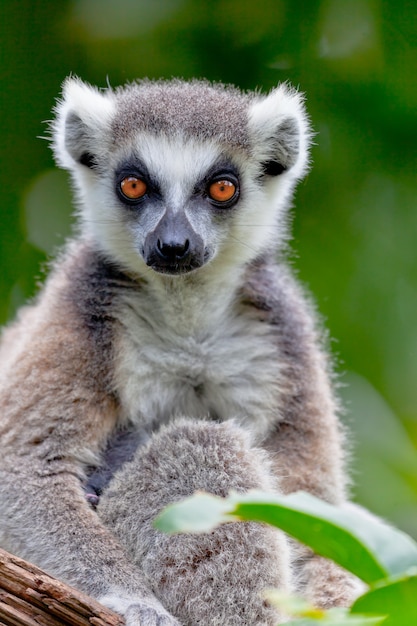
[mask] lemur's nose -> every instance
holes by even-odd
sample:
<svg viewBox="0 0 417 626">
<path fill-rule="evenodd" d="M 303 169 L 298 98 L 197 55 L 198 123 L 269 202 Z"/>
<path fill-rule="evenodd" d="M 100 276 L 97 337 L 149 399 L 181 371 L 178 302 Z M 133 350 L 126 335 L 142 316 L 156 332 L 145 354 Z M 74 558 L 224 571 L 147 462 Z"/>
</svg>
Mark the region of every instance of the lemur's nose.
<svg viewBox="0 0 417 626">
<path fill-rule="evenodd" d="M 145 239 L 142 254 L 147 265 L 158 272 L 173 275 L 186 273 L 201 267 L 205 262 L 205 248 L 203 239 L 193 228 L 184 212 L 175 214 L 167 211 L 153 230 L 149 232 Z"/>
<path fill-rule="evenodd" d="M 166 261 L 170 262 L 174 262 L 184 260 L 188 253 L 190 249 L 190 243 L 187 238 L 183 243 L 172 241 L 167 243 L 162 241 L 158 238 L 157 245 L 157 250 L 159 255 Z"/>
</svg>

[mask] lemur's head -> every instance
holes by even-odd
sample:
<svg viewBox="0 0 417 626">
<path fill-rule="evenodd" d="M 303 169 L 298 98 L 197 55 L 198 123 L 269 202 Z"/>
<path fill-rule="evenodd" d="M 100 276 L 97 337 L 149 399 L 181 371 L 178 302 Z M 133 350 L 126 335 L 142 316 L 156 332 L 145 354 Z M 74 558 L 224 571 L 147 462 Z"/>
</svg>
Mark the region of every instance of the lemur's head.
<svg viewBox="0 0 417 626">
<path fill-rule="evenodd" d="M 91 237 L 105 254 L 123 267 L 139 274 L 149 273 L 149 267 L 161 274 L 182 275 L 210 265 L 243 267 L 246 263 L 271 250 L 286 234 L 285 208 L 294 184 L 306 171 L 310 133 L 301 95 L 284 84 L 265 96 L 255 93 L 243 93 L 234 88 L 200 81 L 138 82 L 119 89 L 100 91 L 71 77 L 64 83 L 63 96 L 57 107 L 57 118 L 53 125 L 53 146 L 58 163 L 72 172 L 78 194 L 82 231 Z"/>
</svg>

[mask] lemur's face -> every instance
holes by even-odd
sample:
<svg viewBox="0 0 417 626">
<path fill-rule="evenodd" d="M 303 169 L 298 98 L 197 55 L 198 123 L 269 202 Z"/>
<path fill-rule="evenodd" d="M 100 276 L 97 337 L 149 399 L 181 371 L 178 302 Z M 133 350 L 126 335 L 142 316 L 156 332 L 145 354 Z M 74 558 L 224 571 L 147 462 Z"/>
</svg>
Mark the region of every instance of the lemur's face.
<svg viewBox="0 0 417 626">
<path fill-rule="evenodd" d="M 268 96 L 262 97 L 200 82 L 145 83 L 102 93 L 76 80 L 67 82 L 54 131 L 55 150 L 59 163 L 73 172 L 80 201 L 80 216 L 83 229 L 111 259 L 127 269 L 150 277 L 153 272 L 171 276 L 196 274 L 208 266 L 229 269 L 233 266 L 243 268 L 246 263 L 271 250 L 286 233 L 286 224 L 282 213 L 295 182 L 304 172 L 307 154 L 308 128 L 300 96 L 286 87 L 280 87 Z"/>
<path fill-rule="evenodd" d="M 233 228 L 234 221 L 245 194 L 245 180 L 237 161 L 222 152 L 213 144 L 192 142 L 140 134 L 131 147 L 129 156 L 120 159 L 114 171 L 114 212 L 131 238 L 132 245 L 148 267 L 159 273 L 172 275 L 183 274 L 197 270 L 210 261 L 218 254 L 224 240 Z"/>
<path fill-rule="evenodd" d="M 201 141 L 140 132 L 121 147 L 116 149 L 105 161 L 99 161 L 96 170 L 91 172 L 91 186 L 87 188 L 83 217 L 94 237 L 105 245 L 111 256 L 126 266 L 150 278 L 150 271 L 172 276 L 196 273 L 209 264 L 214 264 L 224 267 L 236 266 L 241 267 L 255 256 L 275 246 L 278 231 L 285 232 L 285 222 L 278 228 L 280 215 L 276 190 L 286 184 L 282 169 L 276 163 L 274 172 L 265 173 L 265 167 L 242 150 L 227 148 L 211 140 Z"/>
</svg>

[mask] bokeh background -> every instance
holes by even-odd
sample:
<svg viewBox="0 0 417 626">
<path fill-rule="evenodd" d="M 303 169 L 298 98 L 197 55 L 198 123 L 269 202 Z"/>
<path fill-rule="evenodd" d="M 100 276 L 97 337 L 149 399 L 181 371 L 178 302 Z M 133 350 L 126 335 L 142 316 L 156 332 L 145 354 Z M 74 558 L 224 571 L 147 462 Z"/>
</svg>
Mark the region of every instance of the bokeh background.
<svg viewBox="0 0 417 626">
<path fill-rule="evenodd" d="M 71 72 L 99 86 L 116 85 L 138 77 L 201 77 L 266 90 L 286 79 L 305 92 L 316 136 L 312 171 L 298 189 L 295 200 L 291 262 L 314 297 L 329 332 L 351 435 L 355 498 L 417 537 L 417 181 L 417 2 L 411 0 L 127 0 L 2 0 L 0 8 L 0 195 L 0 323 L 4 324 L 27 298 L 34 295 L 46 261 L 71 230 L 71 195 L 66 174 L 54 168 L 48 144 L 41 140 L 63 78 Z"/>
</svg>

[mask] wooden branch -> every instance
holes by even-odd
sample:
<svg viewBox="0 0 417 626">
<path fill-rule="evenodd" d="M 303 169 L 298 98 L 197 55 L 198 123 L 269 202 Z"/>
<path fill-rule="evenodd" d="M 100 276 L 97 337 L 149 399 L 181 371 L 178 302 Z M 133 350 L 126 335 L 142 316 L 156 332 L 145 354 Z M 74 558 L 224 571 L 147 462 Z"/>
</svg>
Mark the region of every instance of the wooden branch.
<svg viewBox="0 0 417 626">
<path fill-rule="evenodd" d="M 56 579 L 50 576 L 37 567 L 6 552 L 0 548 L 0 624 L 8 626 L 121 626 L 125 623 L 122 618 L 93 599 Z"/>
</svg>

